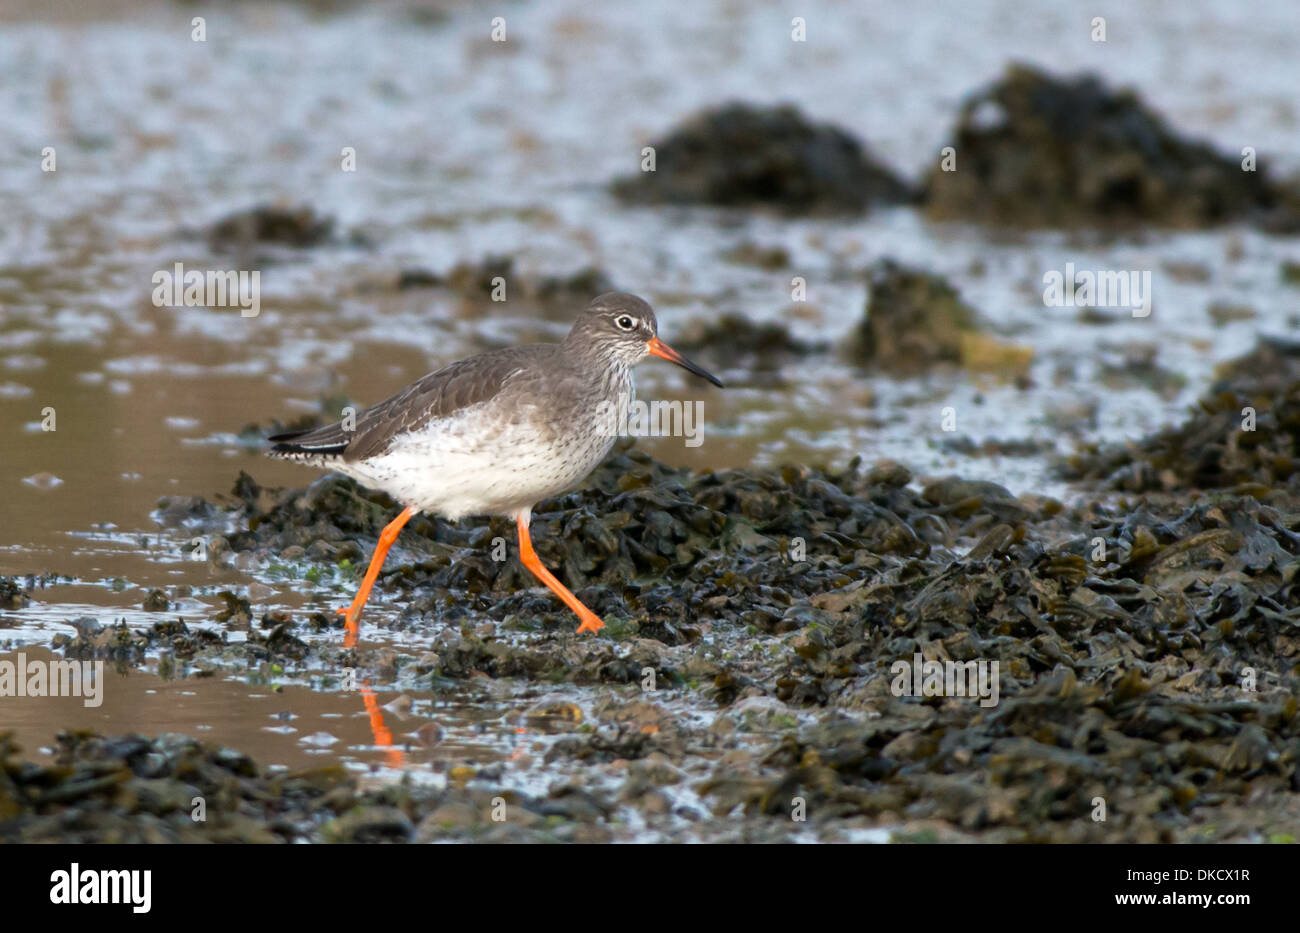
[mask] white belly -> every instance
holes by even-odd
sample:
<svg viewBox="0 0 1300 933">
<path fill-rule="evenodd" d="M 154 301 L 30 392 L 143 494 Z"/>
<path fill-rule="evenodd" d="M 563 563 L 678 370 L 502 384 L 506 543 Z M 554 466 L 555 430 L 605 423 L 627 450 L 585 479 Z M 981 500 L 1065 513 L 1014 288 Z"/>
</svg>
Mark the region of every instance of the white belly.
<svg viewBox="0 0 1300 933">
<path fill-rule="evenodd" d="M 454 418 L 431 422 L 424 430 L 398 438 L 387 452 L 366 461 L 335 463 L 334 468 L 370 487 L 382 489 L 407 506 L 454 520 L 467 515 L 512 515 L 579 483 L 607 456 L 616 438 L 605 421 L 599 421 L 595 412 L 580 415 L 562 427 L 551 423 L 535 405 L 523 404 L 505 414 L 491 401 L 463 410 Z"/>
</svg>

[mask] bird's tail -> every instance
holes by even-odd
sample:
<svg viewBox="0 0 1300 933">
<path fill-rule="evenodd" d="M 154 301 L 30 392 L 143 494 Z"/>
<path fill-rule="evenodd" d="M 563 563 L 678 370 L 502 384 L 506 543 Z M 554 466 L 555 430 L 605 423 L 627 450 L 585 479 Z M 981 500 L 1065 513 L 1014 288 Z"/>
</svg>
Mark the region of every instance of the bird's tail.
<svg viewBox="0 0 1300 933">
<path fill-rule="evenodd" d="M 309 464 L 321 464 L 341 459 L 353 435 L 344 432 L 340 423 L 305 431 L 288 432 L 270 436 L 266 439 L 272 444 L 267 456 Z"/>
</svg>

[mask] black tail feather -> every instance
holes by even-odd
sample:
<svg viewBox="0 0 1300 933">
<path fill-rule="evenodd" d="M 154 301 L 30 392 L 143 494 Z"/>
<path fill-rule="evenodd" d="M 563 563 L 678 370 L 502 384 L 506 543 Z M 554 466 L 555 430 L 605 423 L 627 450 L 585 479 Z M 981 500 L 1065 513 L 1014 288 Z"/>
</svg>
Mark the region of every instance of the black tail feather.
<svg viewBox="0 0 1300 933">
<path fill-rule="evenodd" d="M 321 433 L 320 428 L 307 431 L 295 431 L 271 435 L 266 439 L 273 444 L 269 452 L 271 456 L 300 457 L 341 457 L 349 444 L 347 440 L 318 438 L 314 441 L 310 438 Z"/>
</svg>

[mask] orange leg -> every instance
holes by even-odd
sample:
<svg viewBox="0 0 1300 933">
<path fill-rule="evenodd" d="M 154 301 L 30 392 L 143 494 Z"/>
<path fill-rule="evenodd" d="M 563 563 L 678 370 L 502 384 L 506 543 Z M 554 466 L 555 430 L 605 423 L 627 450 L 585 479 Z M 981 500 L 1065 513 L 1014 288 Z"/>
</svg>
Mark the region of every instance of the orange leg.
<svg viewBox="0 0 1300 933">
<path fill-rule="evenodd" d="M 345 640 L 345 647 L 352 647 L 359 632 L 359 621 L 360 615 L 390 548 L 397 538 L 402 528 L 416 512 L 408 506 L 382 530 L 374 554 L 358 591 L 349 608 L 345 610 L 340 609 L 339 614 L 346 614 L 346 630 L 349 636 Z"/>
<path fill-rule="evenodd" d="M 529 513 L 522 513 L 517 518 L 517 522 L 520 545 L 521 562 L 564 602 L 582 621 L 576 633 L 587 631 L 596 632 L 603 628 L 604 624 L 598 616 L 585 606 L 582 602 L 545 568 L 532 547 L 529 532 Z"/>
</svg>

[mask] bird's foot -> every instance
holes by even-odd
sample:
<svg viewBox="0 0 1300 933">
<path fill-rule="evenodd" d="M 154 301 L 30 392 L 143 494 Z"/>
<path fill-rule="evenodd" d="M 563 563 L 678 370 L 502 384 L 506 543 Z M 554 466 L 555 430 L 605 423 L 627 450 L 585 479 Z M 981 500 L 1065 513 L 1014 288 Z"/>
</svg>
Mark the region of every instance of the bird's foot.
<svg viewBox="0 0 1300 933">
<path fill-rule="evenodd" d="M 581 623 L 576 633 L 590 632 L 595 633 L 604 628 L 604 624 L 602 620 L 593 613 L 588 612 L 584 615 L 580 614 Z"/>
</svg>

